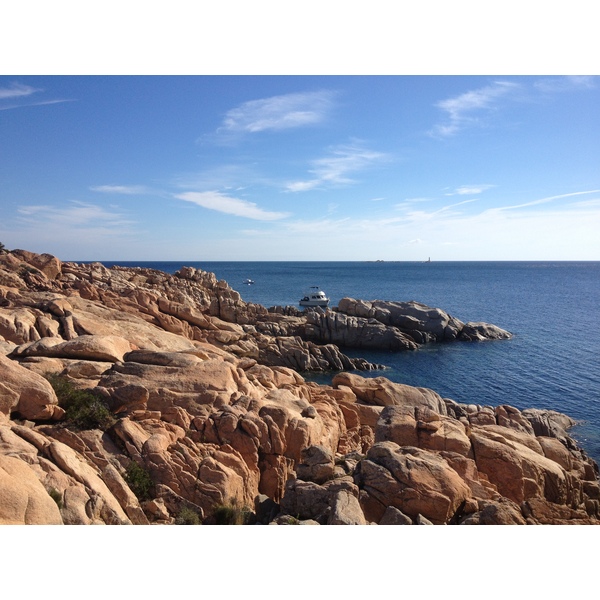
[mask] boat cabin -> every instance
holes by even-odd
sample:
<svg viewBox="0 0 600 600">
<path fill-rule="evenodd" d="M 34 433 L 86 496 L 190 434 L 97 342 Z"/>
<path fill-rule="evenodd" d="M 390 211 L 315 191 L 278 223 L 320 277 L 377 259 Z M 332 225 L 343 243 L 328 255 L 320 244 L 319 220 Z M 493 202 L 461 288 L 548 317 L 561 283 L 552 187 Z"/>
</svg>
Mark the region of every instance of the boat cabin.
<svg viewBox="0 0 600 600">
<path fill-rule="evenodd" d="M 307 291 L 303 297 L 299 302 L 299 306 L 310 307 L 318 307 L 316 306 L 324 307 L 328 306 L 330 299 L 326 295 L 324 291 L 320 290 L 317 286 L 313 286 Z"/>
</svg>

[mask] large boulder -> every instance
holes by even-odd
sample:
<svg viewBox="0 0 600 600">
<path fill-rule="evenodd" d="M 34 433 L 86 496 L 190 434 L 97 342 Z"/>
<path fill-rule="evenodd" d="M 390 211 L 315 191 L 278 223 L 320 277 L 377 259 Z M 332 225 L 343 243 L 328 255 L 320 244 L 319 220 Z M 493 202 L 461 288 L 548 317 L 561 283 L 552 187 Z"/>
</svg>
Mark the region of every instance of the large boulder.
<svg viewBox="0 0 600 600">
<path fill-rule="evenodd" d="M 330 450 L 321 446 L 310 446 L 301 451 L 301 461 L 297 466 L 296 471 L 298 478 L 307 481 L 311 481 L 321 484 L 332 478 L 334 471 L 334 457 Z"/>
<path fill-rule="evenodd" d="M 367 378 L 351 373 L 344 372 L 335 375 L 332 381 L 334 389 L 343 386 L 350 389 L 356 395 L 357 399 L 366 404 L 378 406 L 387 406 L 394 405 L 414 407 L 427 407 L 442 415 L 447 415 L 446 404 L 437 392 L 424 388 L 420 388 L 392 382 L 388 379 L 383 377 Z"/>
<path fill-rule="evenodd" d="M 40 482 L 32 468 L 25 462 L 14 457 L 0 454 L 0 525 L 8 524 L 25 525 L 41 525 L 64 524 L 57 504 Z"/>
<path fill-rule="evenodd" d="M 37 254 L 26 250 L 16 249 L 11 252 L 12 256 L 18 258 L 32 267 L 42 272 L 47 279 L 54 280 L 62 273 L 62 264 L 60 260 L 54 256 L 46 253 L 42 254 Z"/>
<path fill-rule="evenodd" d="M 414 446 L 429 450 L 455 452 L 466 457 L 472 456 L 471 442 L 466 432 L 465 425 L 460 421 L 441 415 L 426 407 L 396 406 L 388 406 L 383 409 L 375 431 L 375 442 L 391 441 L 401 446 Z"/>
<path fill-rule="evenodd" d="M 459 332 L 458 339 L 466 341 L 504 340 L 512 338 L 512 334 L 509 332 L 491 324 L 480 322 L 467 322 Z"/>
<path fill-rule="evenodd" d="M 524 439 L 520 441 L 513 430 L 490 427 L 472 429 L 470 436 L 473 447 L 473 451 L 478 470 L 486 475 L 490 482 L 496 485 L 500 494 L 519 504 L 529 498 L 540 497 L 559 504 L 565 504 L 570 496 L 570 479 L 559 464 L 545 457 L 541 448 L 531 448 L 531 441 L 526 438 L 526 434 L 521 434 Z"/>
<path fill-rule="evenodd" d="M 21 344 L 38 340 L 42 337 L 37 329 L 38 320 L 42 313 L 33 309 L 22 307 L 17 307 L 13 308 L 0 308 L 0 335 L 7 341 L 17 344 Z"/>
<path fill-rule="evenodd" d="M 306 317 L 305 336 L 320 343 L 332 343 L 344 347 L 368 349 L 378 349 L 395 351 L 402 350 L 414 350 L 418 347 L 413 339 L 401 332 L 398 328 L 386 325 L 374 319 L 367 319 L 328 310 L 326 311 L 308 311 Z"/>
<path fill-rule="evenodd" d="M 435 524 L 448 523 L 454 517 L 462 503 L 473 495 L 471 491 L 455 470 L 440 455 L 410 446 L 401 447 L 393 442 L 378 442 L 372 447 L 357 468 L 355 479 L 366 496 L 363 500 L 365 515 L 371 521 L 378 522 L 382 519 L 388 506 L 393 506 L 406 515 L 415 520 L 420 514 Z"/>
<path fill-rule="evenodd" d="M 330 480 L 321 485 L 296 479 L 287 481 L 285 494 L 280 503 L 282 513 L 303 520 L 312 520 L 324 525 L 361 525 L 367 523 L 358 499 L 359 490 L 349 477 Z"/>
<path fill-rule="evenodd" d="M 460 339 L 467 341 L 476 341 L 490 339 L 509 339 L 513 335 L 494 325 L 478 322 L 470 322 L 466 324 L 438 308 L 433 308 L 415 301 L 397 302 L 376 300 L 372 301 L 356 300 L 352 298 L 343 298 L 338 305 L 338 311 L 355 320 L 347 320 L 350 330 L 358 330 L 362 327 L 367 331 L 376 331 L 376 324 L 384 326 L 374 338 L 373 344 L 368 345 L 372 348 L 376 338 L 380 341 L 382 349 L 402 349 L 402 342 L 390 342 L 391 336 L 413 343 L 404 345 L 404 349 L 413 349 L 418 344 Z M 335 322 L 334 331 L 341 330 L 342 320 L 339 316 L 336 321 L 329 318 L 328 322 Z M 321 325 L 317 330 L 327 331 Z M 349 336 L 350 341 L 357 336 Z M 337 336 L 341 337 L 342 333 L 338 331 Z"/>
<path fill-rule="evenodd" d="M 0 354 L 0 412 L 9 417 L 12 413 L 17 413 L 23 418 L 33 420 L 59 420 L 65 415 L 64 410 L 58 406 L 58 400 L 52 387 L 48 381 L 41 376 L 23 367 L 14 361 Z"/>
<path fill-rule="evenodd" d="M 122 337 L 113 335 L 106 336 L 96 335 L 82 335 L 70 340 L 61 342 L 59 338 L 44 338 L 38 342 L 18 351 L 20 356 L 40 356 L 110 362 L 119 362 L 123 360 L 124 355 L 132 350 L 131 343 Z"/>
<path fill-rule="evenodd" d="M 464 324 L 444 311 L 438 308 L 433 308 L 421 303 L 413 301 L 406 302 L 374 301 L 358 301 L 351 298 L 344 298 L 339 302 L 338 309 L 346 314 L 366 317 L 375 319 L 383 323 L 397 328 L 402 332 L 409 335 L 418 343 L 456 339 Z"/>
</svg>

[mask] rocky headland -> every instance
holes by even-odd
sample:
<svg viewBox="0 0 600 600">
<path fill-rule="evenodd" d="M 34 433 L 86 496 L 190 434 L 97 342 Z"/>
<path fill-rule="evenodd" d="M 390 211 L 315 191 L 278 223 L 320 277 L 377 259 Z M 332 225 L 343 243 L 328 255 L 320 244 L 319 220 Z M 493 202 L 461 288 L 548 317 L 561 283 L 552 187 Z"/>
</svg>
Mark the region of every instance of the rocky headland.
<svg viewBox="0 0 600 600">
<path fill-rule="evenodd" d="M 192 524 L 197 523 L 322 524 L 599 524 L 600 490 L 598 467 L 567 433 L 573 421 L 566 415 L 547 410 L 460 404 L 429 389 L 394 383 L 383 377 L 365 378 L 359 372 L 382 367 L 344 355 L 343 348 L 417 350 L 422 344 L 507 339 L 511 334 L 487 323 L 464 323 L 442 311 L 416 302 L 390 302 L 343 299 L 335 309 L 304 311 L 291 307 L 269 308 L 241 301 L 240 295 L 212 274 L 186 266 L 172 276 L 155 270 L 62 262 L 52 255 L 16 250 L 0 254 L 0 524 Z M 307 371 L 337 371 L 330 385 L 316 385 L 302 376 Z"/>
</svg>

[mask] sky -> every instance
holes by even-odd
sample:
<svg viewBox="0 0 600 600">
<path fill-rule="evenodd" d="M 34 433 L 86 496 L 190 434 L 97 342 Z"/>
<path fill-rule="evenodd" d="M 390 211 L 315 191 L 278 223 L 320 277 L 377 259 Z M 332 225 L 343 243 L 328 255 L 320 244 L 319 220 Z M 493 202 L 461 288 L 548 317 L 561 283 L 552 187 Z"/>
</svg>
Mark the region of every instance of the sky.
<svg viewBox="0 0 600 600">
<path fill-rule="evenodd" d="M 11 75 L 0 76 L 0 240 L 6 247 L 53 253 L 63 260 L 387 260 L 600 260 L 600 76 L 414 75 Z"/>
</svg>

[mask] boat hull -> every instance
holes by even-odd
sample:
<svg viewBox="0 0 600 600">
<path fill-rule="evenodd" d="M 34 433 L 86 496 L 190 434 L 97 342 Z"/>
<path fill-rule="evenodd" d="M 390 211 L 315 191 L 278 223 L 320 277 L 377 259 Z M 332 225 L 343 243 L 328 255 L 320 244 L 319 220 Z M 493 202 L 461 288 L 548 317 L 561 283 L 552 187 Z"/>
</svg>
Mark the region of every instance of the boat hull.
<svg viewBox="0 0 600 600">
<path fill-rule="evenodd" d="M 323 301 L 324 300 L 319 301 L 315 301 L 309 300 L 307 301 L 303 300 L 299 300 L 299 305 L 303 307 L 322 307 L 324 308 L 328 306 L 329 302 L 329 300 Z"/>
</svg>

